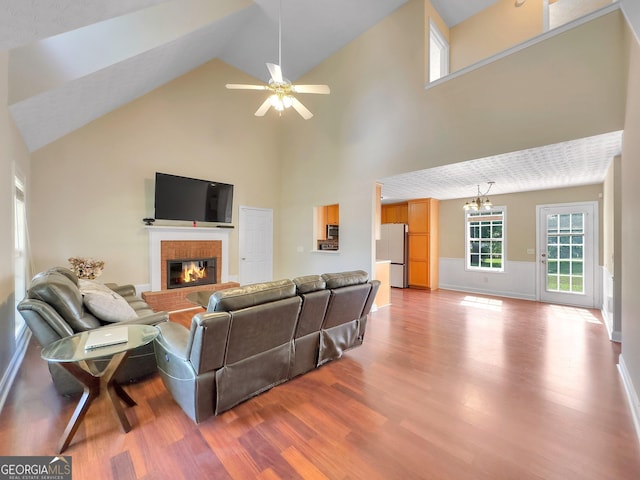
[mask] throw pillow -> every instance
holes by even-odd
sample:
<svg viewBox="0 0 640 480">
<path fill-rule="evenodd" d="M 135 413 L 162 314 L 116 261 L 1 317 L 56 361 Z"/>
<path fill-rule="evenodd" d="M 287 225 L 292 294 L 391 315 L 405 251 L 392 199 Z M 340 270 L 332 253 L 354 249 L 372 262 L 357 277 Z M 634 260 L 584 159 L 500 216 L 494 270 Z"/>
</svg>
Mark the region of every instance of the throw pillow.
<svg viewBox="0 0 640 480">
<path fill-rule="evenodd" d="M 106 286 L 97 282 L 87 280 L 79 279 L 78 286 L 83 296 L 83 302 L 86 308 L 94 315 L 104 321 L 115 322 L 134 319 L 138 316 L 135 311 L 123 297 Z"/>
<path fill-rule="evenodd" d="M 82 294 L 89 293 L 101 293 L 109 295 L 115 292 L 105 285 L 94 281 L 83 279 L 78 279 L 78 288 Z"/>
<path fill-rule="evenodd" d="M 115 292 L 110 295 L 106 295 L 101 292 L 89 292 L 84 294 L 83 299 L 85 305 L 88 310 L 99 319 L 110 322 L 117 322 L 134 319 L 137 317 L 135 310 L 129 305 L 125 299 Z"/>
</svg>

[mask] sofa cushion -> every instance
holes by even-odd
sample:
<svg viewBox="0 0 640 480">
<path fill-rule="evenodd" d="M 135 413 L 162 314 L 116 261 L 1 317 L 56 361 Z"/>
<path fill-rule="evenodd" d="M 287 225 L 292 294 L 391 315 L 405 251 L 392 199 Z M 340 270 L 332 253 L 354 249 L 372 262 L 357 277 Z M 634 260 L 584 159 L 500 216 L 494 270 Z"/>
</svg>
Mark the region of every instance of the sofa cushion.
<svg viewBox="0 0 640 480">
<path fill-rule="evenodd" d="M 296 294 L 296 287 L 294 283 L 288 279 L 253 284 L 239 287 L 220 290 L 211 295 L 208 305 L 207 311 L 211 312 L 218 311 L 233 311 L 282 299 L 291 297 Z"/>
<path fill-rule="evenodd" d="M 84 331 L 100 326 L 99 320 L 85 310 L 81 293 L 79 289 L 68 276 L 54 271 L 41 273 L 35 276 L 29 289 L 28 294 L 29 298 L 40 300 L 50 305 L 69 325 L 76 332 Z"/>
<path fill-rule="evenodd" d="M 326 282 L 327 288 L 332 289 L 348 286 L 362 284 L 368 282 L 368 272 L 361 270 L 355 270 L 357 271 L 352 271 L 336 273 L 331 273 L 323 274 L 322 277 Z"/>
<path fill-rule="evenodd" d="M 323 290 L 326 288 L 326 283 L 324 279 L 319 275 L 308 275 L 294 278 L 293 281 L 295 284 L 297 289 L 297 293 L 300 294 L 309 293 L 314 291 Z"/>
</svg>

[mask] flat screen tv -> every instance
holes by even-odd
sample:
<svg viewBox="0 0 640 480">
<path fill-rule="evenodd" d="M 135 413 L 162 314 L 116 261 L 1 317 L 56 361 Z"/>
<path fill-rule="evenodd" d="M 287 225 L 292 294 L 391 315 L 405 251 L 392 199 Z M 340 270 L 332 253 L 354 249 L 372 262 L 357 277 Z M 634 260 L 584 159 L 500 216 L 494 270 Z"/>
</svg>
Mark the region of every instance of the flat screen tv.
<svg viewBox="0 0 640 480">
<path fill-rule="evenodd" d="M 233 185 L 207 180 L 197 179 L 156 172 L 155 184 L 155 219 L 232 223 L 233 192 Z"/>
</svg>

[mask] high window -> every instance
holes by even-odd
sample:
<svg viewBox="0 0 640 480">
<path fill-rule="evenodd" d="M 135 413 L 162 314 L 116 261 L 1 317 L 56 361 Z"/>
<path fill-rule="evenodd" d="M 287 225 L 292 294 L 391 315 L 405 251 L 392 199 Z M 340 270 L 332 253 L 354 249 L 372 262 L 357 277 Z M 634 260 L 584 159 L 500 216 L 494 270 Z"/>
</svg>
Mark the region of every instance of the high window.
<svg viewBox="0 0 640 480">
<path fill-rule="evenodd" d="M 429 20 L 429 82 L 432 82 L 449 74 L 449 44 L 432 20 Z"/>
<path fill-rule="evenodd" d="M 502 207 L 495 207 L 487 211 L 465 211 L 466 235 L 466 268 L 470 270 L 477 270 L 499 272 L 504 271 L 505 246 L 505 230 L 506 209 Z"/>
</svg>

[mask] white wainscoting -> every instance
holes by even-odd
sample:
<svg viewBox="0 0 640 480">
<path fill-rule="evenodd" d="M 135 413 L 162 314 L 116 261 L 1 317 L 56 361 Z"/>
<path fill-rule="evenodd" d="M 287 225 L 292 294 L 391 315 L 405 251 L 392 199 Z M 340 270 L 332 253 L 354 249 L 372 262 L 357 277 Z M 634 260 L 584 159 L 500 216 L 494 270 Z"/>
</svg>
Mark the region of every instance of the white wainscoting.
<svg viewBox="0 0 640 480">
<path fill-rule="evenodd" d="M 465 263 L 463 258 L 439 258 L 439 288 L 500 296 L 532 300 L 536 300 L 536 262 L 526 262 L 510 261 L 506 263 L 504 272 L 498 273 L 478 272 L 465 270 Z"/>
<path fill-rule="evenodd" d="M 620 330 L 616 328 L 614 317 L 615 308 L 614 297 L 614 279 L 613 277 L 606 267 L 602 266 L 602 302 L 601 311 L 603 318 L 610 340 L 618 342 L 621 342 L 622 336 Z"/>
<path fill-rule="evenodd" d="M 500 273 L 478 272 L 465 270 L 464 258 L 449 258 L 439 257 L 439 284 L 440 288 L 453 290 L 531 300 L 538 300 L 538 295 L 536 281 L 536 262 L 508 261 L 505 266 L 505 271 Z M 594 280 L 594 306 L 602 305 L 604 295 L 603 288 L 603 282 L 606 275 L 603 267 L 598 265 Z M 612 332 L 620 338 L 620 332 Z M 614 335 L 611 340 L 618 341 Z"/>
</svg>

